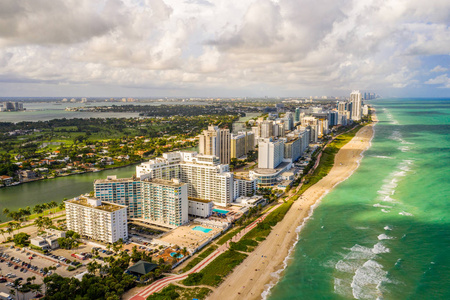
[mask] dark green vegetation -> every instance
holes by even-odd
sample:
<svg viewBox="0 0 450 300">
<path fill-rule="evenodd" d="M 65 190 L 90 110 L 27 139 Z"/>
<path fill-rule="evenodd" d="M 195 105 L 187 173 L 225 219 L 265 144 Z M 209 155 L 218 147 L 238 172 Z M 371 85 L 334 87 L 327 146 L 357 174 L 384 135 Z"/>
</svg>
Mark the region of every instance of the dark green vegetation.
<svg viewBox="0 0 450 300">
<path fill-rule="evenodd" d="M 138 112 L 141 116 L 156 117 L 167 117 L 176 115 L 179 116 L 189 116 L 212 115 L 226 115 L 224 114 L 240 115 L 246 112 L 258 112 L 259 110 L 252 107 L 237 105 L 233 103 L 229 103 L 228 105 L 219 104 L 201 105 L 161 105 L 157 106 L 141 105 L 122 105 L 118 106 L 114 105 L 108 107 L 104 106 L 90 107 L 89 110 L 99 112 Z"/>
<path fill-rule="evenodd" d="M 202 284 L 204 285 L 215 286 L 219 285 L 228 274 L 247 257 L 247 255 L 233 250 L 228 250 L 220 255 L 213 261 L 198 273 L 199 275 L 190 274 L 183 282 L 184 285 L 197 285 Z"/>
<path fill-rule="evenodd" d="M 75 173 L 122 166 L 141 161 L 145 157 L 158 156 L 162 153 L 195 146 L 196 142 L 193 138 L 210 124 L 218 125 L 222 128 L 231 128 L 233 121 L 239 117 L 228 113 L 224 115 L 158 117 L 139 119 L 58 119 L 47 121 L 11 123 L 0 123 L 0 175 L 7 175 L 13 177 L 14 181 L 27 181 L 35 179 L 46 178 Z M 32 173 L 18 175 L 19 171 L 28 170 Z"/>
<path fill-rule="evenodd" d="M 77 233 L 71 230 L 70 230 L 66 232 L 66 237 L 58 238 L 58 243 L 61 248 L 66 249 L 72 249 L 76 247 L 78 247 L 79 243 L 78 239 L 80 238 L 80 235 Z"/>
<path fill-rule="evenodd" d="M 150 295 L 146 300 L 171 300 L 176 299 L 183 300 L 200 299 L 204 299 L 212 291 L 207 288 L 186 288 L 174 285 L 171 284 L 163 289 L 161 292 Z"/>
<path fill-rule="evenodd" d="M 182 271 L 185 272 L 189 271 L 191 269 L 199 263 L 205 258 L 208 256 L 218 248 L 219 247 L 215 245 L 211 245 L 200 253 L 199 255 L 190 261 L 186 267 L 184 267 Z"/>
<path fill-rule="evenodd" d="M 73 278 L 66 278 L 56 274 L 44 278 L 44 282 L 46 286 L 46 294 L 45 299 L 54 300 L 66 299 L 69 300 L 74 299 L 117 300 L 121 299 L 121 295 L 127 290 L 135 286 L 137 278 L 131 275 L 124 273 L 129 266 L 132 259 L 127 252 L 123 251 L 116 257 L 111 256 L 104 260 L 108 265 L 102 265 L 94 261 L 90 262 L 87 266 L 88 273 L 80 280 Z M 161 265 L 159 267 L 145 276 L 141 276 L 140 281 L 154 280 L 161 276 L 163 272 L 168 270 L 171 266 Z"/>
</svg>

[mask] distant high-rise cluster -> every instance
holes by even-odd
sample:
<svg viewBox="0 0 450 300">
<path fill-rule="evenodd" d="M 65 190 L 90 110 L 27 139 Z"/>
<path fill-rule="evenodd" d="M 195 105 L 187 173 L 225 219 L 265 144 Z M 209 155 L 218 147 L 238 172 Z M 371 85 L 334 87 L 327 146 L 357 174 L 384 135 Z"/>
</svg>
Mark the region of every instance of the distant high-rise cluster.
<svg viewBox="0 0 450 300">
<path fill-rule="evenodd" d="M 23 103 L 19 102 L 3 102 L 2 106 L 0 106 L 0 111 L 22 111 L 24 110 Z"/>
</svg>

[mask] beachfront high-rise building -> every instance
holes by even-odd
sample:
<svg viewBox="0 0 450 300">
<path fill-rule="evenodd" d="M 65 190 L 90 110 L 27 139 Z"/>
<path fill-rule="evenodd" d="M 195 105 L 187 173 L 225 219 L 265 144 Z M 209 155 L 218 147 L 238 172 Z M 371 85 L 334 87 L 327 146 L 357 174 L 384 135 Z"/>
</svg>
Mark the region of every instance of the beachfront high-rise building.
<svg viewBox="0 0 450 300">
<path fill-rule="evenodd" d="M 284 156 L 284 142 L 281 140 L 274 141 L 271 139 L 265 139 L 259 142 L 258 147 L 259 148 L 258 153 L 258 168 L 265 169 L 263 168 L 273 169 L 277 167 L 283 160 Z"/>
<path fill-rule="evenodd" d="M 107 179 L 99 179 L 94 181 L 94 185 L 95 197 L 103 201 L 109 202 L 122 205 L 127 206 L 128 218 L 140 218 L 142 215 L 142 210 L 141 181 L 131 178 L 122 178 L 118 179 L 117 176 L 108 176 Z"/>
<path fill-rule="evenodd" d="M 84 236 L 107 243 L 114 243 L 120 239 L 124 240 L 128 240 L 127 214 L 127 210 L 126 206 L 107 202 L 103 202 L 99 199 L 86 196 L 80 196 L 69 200 L 65 201 L 67 230 L 72 230 L 78 233 L 83 237 Z"/>
<path fill-rule="evenodd" d="M 229 166 L 226 164 L 220 164 L 220 160 L 217 156 L 207 155 L 197 155 L 193 153 L 177 152 L 168 153 L 172 156 L 171 162 L 167 158 L 160 158 L 143 163 L 136 167 L 137 176 L 142 180 L 146 178 L 157 178 L 169 180 L 175 178 L 188 185 L 188 197 L 196 198 L 213 201 L 215 205 L 226 206 L 233 200 L 233 173 L 229 172 Z"/>
<path fill-rule="evenodd" d="M 350 102 L 352 103 L 351 118 L 352 120 L 357 121 L 361 120 L 361 110 L 362 100 L 362 96 L 359 90 L 354 90 L 350 95 Z"/>
<path fill-rule="evenodd" d="M 179 226 L 188 222 L 188 185 L 184 183 L 181 183 L 179 179 L 168 180 L 158 179 L 147 179 L 142 181 L 142 194 L 143 198 L 142 205 L 142 217 L 143 219 L 162 226 L 175 227 Z"/>
</svg>

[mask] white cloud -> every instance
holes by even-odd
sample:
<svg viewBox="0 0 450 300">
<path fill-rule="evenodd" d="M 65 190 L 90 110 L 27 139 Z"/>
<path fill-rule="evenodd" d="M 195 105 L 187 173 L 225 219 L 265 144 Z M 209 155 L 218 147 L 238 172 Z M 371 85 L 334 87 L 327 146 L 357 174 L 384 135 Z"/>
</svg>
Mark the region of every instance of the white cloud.
<svg viewBox="0 0 450 300">
<path fill-rule="evenodd" d="M 399 89 L 418 84 L 417 77 L 423 67 L 421 56 L 450 55 L 450 36 L 447 13 L 450 9 L 448 1 L 397 0 L 393 1 L 371 0 L 358 1 L 332 0 L 315 1 L 277 0 L 215 0 L 111 0 L 93 1 L 85 0 L 49 1 L 4 0 L 0 5 L 0 81 L 11 83 L 30 80 L 62 85 L 83 84 L 87 91 L 93 85 L 121 86 L 125 88 L 176 89 L 188 91 L 208 89 L 222 91 L 227 89 L 246 92 L 256 88 L 276 94 L 291 93 L 305 94 L 312 90 L 345 91 L 353 88 L 368 89 L 375 87 Z M 437 66 L 430 72 L 445 72 L 447 68 Z M 428 65 L 426 72 L 433 67 Z"/>
<path fill-rule="evenodd" d="M 431 72 L 440 73 L 448 71 L 448 68 L 443 67 L 439 65 L 438 65 L 429 72 Z"/>
<path fill-rule="evenodd" d="M 450 88 L 450 79 L 447 74 L 444 74 L 431 79 L 430 79 L 424 83 L 426 84 L 437 85 L 442 85 L 439 87 L 446 88 Z"/>
</svg>

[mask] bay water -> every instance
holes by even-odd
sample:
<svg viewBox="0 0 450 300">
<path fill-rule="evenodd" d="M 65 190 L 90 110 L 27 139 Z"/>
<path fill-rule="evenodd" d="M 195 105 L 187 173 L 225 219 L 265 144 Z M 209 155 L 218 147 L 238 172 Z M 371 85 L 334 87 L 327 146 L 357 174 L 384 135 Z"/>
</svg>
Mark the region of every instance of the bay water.
<svg viewBox="0 0 450 300">
<path fill-rule="evenodd" d="M 359 167 L 350 178 L 340 184 L 323 198 L 302 230 L 282 277 L 267 295 L 268 300 L 298 299 L 450 299 L 450 99 L 382 99 L 369 102 L 376 108 L 380 122 L 376 125 L 371 147 L 366 151 Z"/>
</svg>

